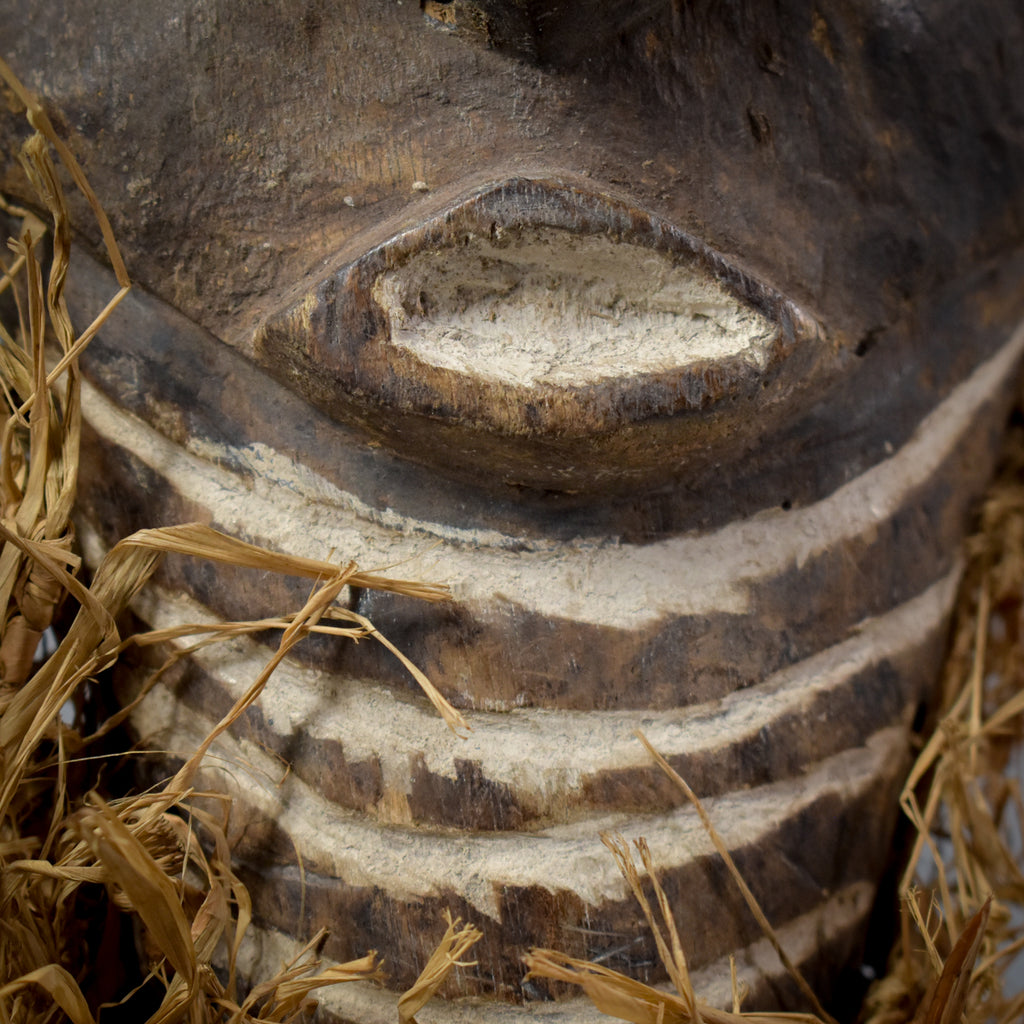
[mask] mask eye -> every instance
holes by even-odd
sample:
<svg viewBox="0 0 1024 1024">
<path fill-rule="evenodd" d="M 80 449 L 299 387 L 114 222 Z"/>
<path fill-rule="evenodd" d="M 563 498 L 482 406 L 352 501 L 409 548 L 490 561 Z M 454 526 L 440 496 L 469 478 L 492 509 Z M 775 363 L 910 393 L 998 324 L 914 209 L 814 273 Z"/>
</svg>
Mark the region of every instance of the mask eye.
<svg viewBox="0 0 1024 1024">
<path fill-rule="evenodd" d="M 732 296 L 721 282 L 664 252 L 601 235 L 577 236 L 556 227 L 491 232 L 486 236 L 468 236 L 463 245 L 414 255 L 404 266 L 381 274 L 373 286 L 373 297 L 386 316 L 391 343 L 425 364 L 507 387 L 581 389 L 612 380 L 628 381 L 717 361 L 740 359 L 763 371 L 780 330 L 766 315 Z"/>
<path fill-rule="evenodd" d="M 601 196 L 549 182 L 515 180 L 485 189 L 339 269 L 302 301 L 269 320 L 257 335 L 256 351 L 261 363 L 335 418 L 357 424 L 394 451 L 448 473 L 526 489 L 579 493 L 656 485 L 699 460 L 729 458 L 728 448 L 762 432 L 791 404 L 779 401 L 803 381 L 792 355 L 818 334 L 816 326 L 787 302 L 675 228 L 646 213 Z"/>
</svg>

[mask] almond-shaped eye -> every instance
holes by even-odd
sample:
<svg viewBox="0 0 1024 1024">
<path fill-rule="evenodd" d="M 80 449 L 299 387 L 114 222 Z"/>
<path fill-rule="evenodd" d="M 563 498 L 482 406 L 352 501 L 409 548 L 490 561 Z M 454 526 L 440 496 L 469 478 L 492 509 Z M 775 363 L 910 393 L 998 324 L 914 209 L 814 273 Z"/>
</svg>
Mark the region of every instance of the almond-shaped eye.
<svg viewBox="0 0 1024 1024">
<path fill-rule="evenodd" d="M 256 358 L 321 408 L 342 421 L 354 423 L 399 453 L 445 472 L 503 487 L 581 493 L 653 486 L 702 464 L 725 460 L 793 409 L 792 395 L 804 385 L 819 329 L 793 305 L 677 229 L 654 216 L 598 194 L 548 181 L 516 180 L 485 188 L 387 240 L 328 275 L 306 297 L 265 322 L 256 335 Z"/>
<path fill-rule="evenodd" d="M 543 385 L 576 388 L 739 358 L 763 371 L 780 328 L 763 313 L 740 301 L 719 281 L 688 262 L 680 263 L 671 254 L 599 235 L 580 236 L 560 228 L 532 228 L 469 237 L 462 246 L 414 254 L 405 265 L 380 275 L 373 288 L 373 297 L 387 316 L 391 342 L 427 365 L 526 390 Z"/>
</svg>

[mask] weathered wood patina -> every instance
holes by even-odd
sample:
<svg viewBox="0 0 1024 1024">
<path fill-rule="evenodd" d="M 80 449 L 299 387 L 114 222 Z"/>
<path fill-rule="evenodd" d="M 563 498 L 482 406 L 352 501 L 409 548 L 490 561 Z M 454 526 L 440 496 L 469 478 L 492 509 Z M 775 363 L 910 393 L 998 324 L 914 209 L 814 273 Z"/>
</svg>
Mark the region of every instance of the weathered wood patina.
<svg viewBox="0 0 1024 1024">
<path fill-rule="evenodd" d="M 971 502 L 988 476 L 1024 344 L 1024 71 L 1024 17 L 1016 3 L 670 2 L 411 2 L 110 5 L 91 0 L 41 1 L 5 19 L 4 55 L 45 98 L 113 219 L 139 288 L 90 351 L 82 529 L 89 555 L 137 527 L 197 519 L 274 547 L 451 581 L 455 602 L 430 609 L 387 593 L 349 596 L 470 717 L 472 735 L 452 737 L 383 650 L 309 642 L 222 751 L 233 767 L 215 776 L 237 796 L 238 844 L 268 961 L 325 924 L 336 960 L 381 948 L 396 988 L 416 977 L 445 907 L 483 926 L 476 966 L 450 981 L 448 1019 L 587 1021 L 593 1011 L 522 981 L 521 952 L 542 943 L 656 980 L 652 943 L 597 834 L 605 827 L 648 837 L 705 993 L 726 993 L 730 951 L 761 1005 L 794 997 L 701 829 L 631 735 L 639 726 L 702 796 L 782 940 L 824 991 L 858 955 L 896 821 L 895 794 L 934 688 Z M 137 732 L 163 749 L 184 748 L 204 733 L 252 678 L 266 652 L 242 645 L 202 655 L 156 690 L 135 716 Z M 174 561 L 138 612 L 154 625 L 216 612 L 246 619 L 297 605 L 301 589 Z M 325 998 L 335 1015 L 361 1021 L 391 1018 L 389 995 L 352 986 Z M 110 294 L 99 264 L 72 283 L 83 310 Z"/>
</svg>

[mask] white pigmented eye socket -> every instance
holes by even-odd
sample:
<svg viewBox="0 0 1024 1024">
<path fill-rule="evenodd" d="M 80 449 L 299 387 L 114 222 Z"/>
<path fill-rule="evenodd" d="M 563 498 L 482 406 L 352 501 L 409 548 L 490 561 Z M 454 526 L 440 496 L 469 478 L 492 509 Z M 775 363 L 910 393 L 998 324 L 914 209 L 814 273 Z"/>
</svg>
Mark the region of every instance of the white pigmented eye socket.
<svg viewBox="0 0 1024 1024">
<path fill-rule="evenodd" d="M 515 178 L 484 185 L 464 196 L 429 195 L 430 211 L 404 221 L 356 258 L 345 257 L 310 293 L 265 320 L 253 341 L 256 359 L 328 414 L 364 433 L 373 443 L 476 488 L 533 497 L 566 496 L 576 502 L 668 486 L 675 480 L 715 471 L 799 412 L 799 398 L 831 364 L 818 323 L 777 292 L 659 216 L 587 188 L 545 179 Z"/>
<path fill-rule="evenodd" d="M 720 283 L 693 263 L 682 265 L 669 254 L 599 235 L 579 236 L 553 227 L 504 232 L 498 237 L 470 236 L 462 246 L 419 253 L 399 268 L 381 275 L 374 284 L 373 297 L 390 321 L 391 344 L 408 351 L 428 365 L 510 385 L 530 387 L 540 384 L 579 386 L 738 357 L 763 370 L 779 328 L 765 316 L 731 296 Z"/>
</svg>

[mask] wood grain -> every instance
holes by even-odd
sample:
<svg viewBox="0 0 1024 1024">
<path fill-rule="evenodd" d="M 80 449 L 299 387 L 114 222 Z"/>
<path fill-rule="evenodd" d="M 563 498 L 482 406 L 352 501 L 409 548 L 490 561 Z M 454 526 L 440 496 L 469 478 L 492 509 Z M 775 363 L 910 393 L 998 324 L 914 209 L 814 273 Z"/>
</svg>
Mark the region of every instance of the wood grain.
<svg viewBox="0 0 1024 1024">
<path fill-rule="evenodd" d="M 448 1020 L 591 1020 L 578 1004 L 521 984 L 520 951 L 544 942 L 655 978 L 648 940 L 596 837 L 605 824 L 648 836 L 710 992 L 734 949 L 762 1006 L 794 999 L 693 823 L 628 737 L 638 725 L 705 797 L 755 893 L 824 991 L 859 954 L 871 900 L 889 852 L 900 771 L 928 709 L 972 504 L 989 474 L 1024 346 L 1024 64 L 1024 16 L 1010 1 L 968 8 L 706 0 L 684 3 L 415 2 L 110 5 L 91 0 L 41 1 L 5 18 L 5 58 L 42 96 L 109 212 L 138 287 L 89 351 L 80 533 L 89 559 L 133 528 L 194 519 L 297 554 L 343 556 L 453 583 L 455 602 L 430 610 L 388 595 L 347 595 L 468 714 L 476 732 L 463 744 L 449 737 L 387 652 L 309 642 L 218 752 L 244 824 L 237 837 L 268 958 L 322 922 L 334 927 L 330 954 L 343 958 L 379 944 L 399 986 L 419 971 L 437 913 L 446 906 L 485 927 L 478 970 L 452 979 L 447 996 L 486 996 L 489 1008 L 448 1003 Z M 664 344 L 666 366 L 635 358 L 644 334 L 597 338 L 603 318 L 638 324 L 654 307 L 629 281 L 648 257 L 720 294 L 764 328 L 756 345 L 720 333 L 716 343 Z M 133 728 L 165 749 L 188 748 L 217 717 L 265 656 L 257 644 L 188 662 L 142 705 Z M 305 585 L 171 561 L 135 613 L 154 625 L 207 614 L 246 617 L 301 603 Z M 482 313 L 552 332 L 541 339 L 509 335 L 482 361 L 472 339 L 444 351 L 443 332 Z M 68 289 L 80 317 L 110 293 L 108 272 L 83 258 Z M 356 990 L 331 1006 L 339 1020 L 377 1021 L 390 997 Z M 683 300 L 658 314 L 690 330 L 710 309 Z M 549 271 L 556 316 L 528 319 Z M 12 142 L 20 119 L 0 109 L 0 145 Z M 402 333 L 433 319 L 441 343 Z M 25 195 L 15 167 L 1 171 L 4 191 Z M 586 277 L 605 256 L 621 270 Z M 83 248 L 98 249 L 80 209 Z M 118 681 L 128 695 L 147 665 Z"/>
</svg>

